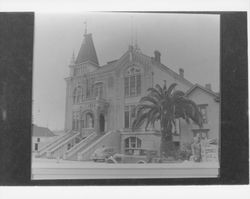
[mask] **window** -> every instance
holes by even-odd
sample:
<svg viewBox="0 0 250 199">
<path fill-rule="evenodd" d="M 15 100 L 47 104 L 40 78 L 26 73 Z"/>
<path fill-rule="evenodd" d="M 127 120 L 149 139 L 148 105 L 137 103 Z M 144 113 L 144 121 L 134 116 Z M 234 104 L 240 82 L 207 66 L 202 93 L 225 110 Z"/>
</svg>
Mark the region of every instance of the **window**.
<svg viewBox="0 0 250 199">
<path fill-rule="evenodd" d="M 92 113 L 87 113 L 86 116 L 86 128 L 94 128 L 94 118 Z"/>
<path fill-rule="evenodd" d="M 81 102 L 80 98 L 81 100 L 81 88 L 78 88 L 77 91 L 77 101 L 76 102 L 77 104 Z"/>
<path fill-rule="evenodd" d="M 77 88 L 75 88 L 73 92 L 73 104 L 76 104 L 77 92 Z"/>
<path fill-rule="evenodd" d="M 74 89 L 73 94 L 73 104 L 77 104 L 83 102 L 84 98 L 84 91 L 82 87 L 80 86 L 78 86 L 78 87 Z"/>
<path fill-rule="evenodd" d="M 210 130 L 206 129 L 200 129 L 196 130 L 193 130 L 193 137 L 197 137 L 198 134 L 200 138 L 203 139 L 208 139 L 208 131 Z"/>
<path fill-rule="evenodd" d="M 81 122 L 80 126 L 81 124 L 81 129 L 84 128 L 84 114 L 82 114 L 81 117 L 81 121 L 80 124 Z"/>
<path fill-rule="evenodd" d="M 124 80 L 125 89 L 124 87 L 125 91 L 125 96 L 129 96 L 129 78 L 127 77 L 125 77 L 125 82 Z"/>
<path fill-rule="evenodd" d="M 141 71 L 139 67 L 133 66 L 127 70 L 124 80 L 124 93 L 126 97 L 131 96 L 136 96 L 141 94 Z"/>
<path fill-rule="evenodd" d="M 89 78 L 91 79 L 87 79 L 86 82 L 86 89 L 87 87 L 86 92 L 86 97 L 89 98 L 93 97 L 94 93 L 94 78 Z"/>
<path fill-rule="evenodd" d="M 136 137 L 129 137 L 125 139 L 125 144 L 124 142 L 125 146 L 124 144 L 125 148 L 125 154 L 132 155 L 140 155 L 140 150 L 137 150 L 141 148 L 141 141 L 142 143 L 141 139 L 140 139 Z"/>
<path fill-rule="evenodd" d="M 201 104 L 203 105 L 198 105 L 199 110 L 202 116 L 202 119 L 204 124 L 208 123 L 207 112 L 207 106 L 209 105 L 205 104 Z"/>
<path fill-rule="evenodd" d="M 84 99 L 84 89 L 82 87 L 81 92 L 81 100 L 83 103 Z"/>
<path fill-rule="evenodd" d="M 95 91 L 94 96 L 97 97 L 102 98 L 103 96 L 103 83 L 101 82 L 99 82 L 95 84 Z"/>
<path fill-rule="evenodd" d="M 128 128 L 127 129 L 132 127 L 132 124 L 135 118 L 135 107 L 137 106 L 133 105 L 128 105 L 130 106 L 125 106 L 124 109 L 124 128 Z"/>
<path fill-rule="evenodd" d="M 39 150 L 38 149 L 38 143 L 35 143 L 35 151 Z"/>
<path fill-rule="evenodd" d="M 37 138 L 37 142 L 40 142 L 40 138 Z"/>
</svg>

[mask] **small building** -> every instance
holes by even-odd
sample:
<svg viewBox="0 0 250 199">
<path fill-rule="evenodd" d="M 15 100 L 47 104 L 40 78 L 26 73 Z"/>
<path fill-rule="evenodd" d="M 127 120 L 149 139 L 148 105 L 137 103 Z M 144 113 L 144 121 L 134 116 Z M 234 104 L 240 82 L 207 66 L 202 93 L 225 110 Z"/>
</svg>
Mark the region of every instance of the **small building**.
<svg viewBox="0 0 250 199">
<path fill-rule="evenodd" d="M 46 127 L 40 127 L 36 125 L 33 124 L 32 127 L 32 152 L 34 152 L 38 151 L 43 147 L 54 141 L 57 137 L 53 132 Z"/>
</svg>

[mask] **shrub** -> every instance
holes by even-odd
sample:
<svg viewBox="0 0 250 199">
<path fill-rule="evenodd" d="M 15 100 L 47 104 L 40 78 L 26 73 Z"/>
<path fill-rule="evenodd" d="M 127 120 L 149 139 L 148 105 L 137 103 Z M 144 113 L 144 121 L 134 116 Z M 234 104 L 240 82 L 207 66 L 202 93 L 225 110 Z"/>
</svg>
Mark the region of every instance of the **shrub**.
<svg viewBox="0 0 250 199">
<path fill-rule="evenodd" d="M 180 160 L 184 160 L 182 161 L 187 160 L 189 160 L 192 154 L 191 145 L 191 143 L 183 143 L 182 148 L 183 149 L 180 149 L 176 150 L 175 155 L 175 159 Z"/>
</svg>

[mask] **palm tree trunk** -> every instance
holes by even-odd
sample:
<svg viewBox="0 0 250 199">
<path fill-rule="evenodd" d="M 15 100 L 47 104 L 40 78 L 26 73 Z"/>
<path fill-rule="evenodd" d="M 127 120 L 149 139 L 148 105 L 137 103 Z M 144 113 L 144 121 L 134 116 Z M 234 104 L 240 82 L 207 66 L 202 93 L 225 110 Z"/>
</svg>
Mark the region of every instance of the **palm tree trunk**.
<svg viewBox="0 0 250 199">
<path fill-rule="evenodd" d="M 173 156 L 174 148 L 172 133 L 172 129 L 171 125 L 167 125 L 166 123 L 161 122 L 161 136 L 160 153 L 161 157 L 166 157 Z"/>
<path fill-rule="evenodd" d="M 160 150 L 160 154 L 161 158 L 165 157 L 166 153 L 166 148 L 167 142 L 164 135 L 164 133 L 163 131 L 161 137 Z"/>
<path fill-rule="evenodd" d="M 166 148 L 165 151 L 166 149 L 165 153 L 167 157 L 173 157 L 174 155 L 175 149 L 173 141 L 173 138 L 171 130 L 167 133 L 167 135 L 165 140 L 166 144 Z"/>
</svg>

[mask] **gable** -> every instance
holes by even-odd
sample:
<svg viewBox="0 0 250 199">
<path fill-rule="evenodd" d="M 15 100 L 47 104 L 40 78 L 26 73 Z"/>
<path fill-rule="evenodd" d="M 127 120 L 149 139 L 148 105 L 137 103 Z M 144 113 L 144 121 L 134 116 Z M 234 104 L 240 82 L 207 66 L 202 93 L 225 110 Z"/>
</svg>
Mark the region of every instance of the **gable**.
<svg viewBox="0 0 250 199">
<path fill-rule="evenodd" d="M 193 100 L 197 103 L 211 103 L 218 102 L 217 98 L 220 96 L 217 95 L 212 93 L 214 92 L 210 91 L 209 91 L 199 86 L 195 86 L 195 87 L 191 89 L 192 90 L 187 92 L 187 96 L 188 98 Z"/>
</svg>

